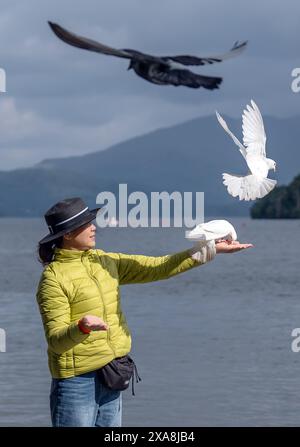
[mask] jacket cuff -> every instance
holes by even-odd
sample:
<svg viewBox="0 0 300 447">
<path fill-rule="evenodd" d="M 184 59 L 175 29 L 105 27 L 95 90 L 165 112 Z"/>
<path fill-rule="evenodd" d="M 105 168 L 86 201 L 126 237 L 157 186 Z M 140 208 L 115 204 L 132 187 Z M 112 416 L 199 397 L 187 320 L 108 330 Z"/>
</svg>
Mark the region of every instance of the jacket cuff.
<svg viewBox="0 0 300 447">
<path fill-rule="evenodd" d="M 89 329 L 85 329 L 87 328 L 83 327 L 82 323 L 82 319 L 80 319 L 77 323 L 80 330 L 80 332 L 85 333 L 83 334 L 88 334 L 92 331 Z"/>
<path fill-rule="evenodd" d="M 80 329 L 77 322 L 75 322 L 70 325 L 68 330 L 70 338 L 77 344 L 78 344 L 85 340 L 89 335 L 90 334 L 84 334 Z"/>
<path fill-rule="evenodd" d="M 196 242 L 193 248 L 190 249 L 190 254 L 192 258 L 202 264 L 206 263 L 214 259 L 216 252 L 215 242 L 214 240 L 203 243 L 201 242 Z"/>
</svg>

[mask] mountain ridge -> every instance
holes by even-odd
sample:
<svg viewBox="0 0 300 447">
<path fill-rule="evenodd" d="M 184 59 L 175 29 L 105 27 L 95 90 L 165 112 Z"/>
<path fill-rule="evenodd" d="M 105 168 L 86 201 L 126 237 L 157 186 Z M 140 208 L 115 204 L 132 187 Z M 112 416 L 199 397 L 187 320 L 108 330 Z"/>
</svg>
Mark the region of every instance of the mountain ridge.
<svg viewBox="0 0 300 447">
<path fill-rule="evenodd" d="M 47 158 L 29 168 L 21 168 L 10 171 L 0 171 L 0 216 L 40 216 L 55 202 L 65 197 L 82 196 L 90 206 L 94 206 L 97 194 L 105 190 L 116 194 L 120 183 L 128 183 L 128 193 L 135 191 L 142 191 L 148 194 L 152 191 L 181 191 L 203 191 L 205 195 L 205 213 L 213 215 L 249 215 L 249 209 L 252 203 L 244 202 L 229 196 L 222 182 L 222 173 L 227 172 L 242 175 L 247 173 L 247 167 L 236 146 L 220 126 L 214 116 L 193 119 L 179 124 L 154 130 L 113 145 L 104 150 L 69 157 Z M 267 137 L 267 156 L 276 160 L 278 169 L 275 175 L 279 184 L 289 182 L 296 174 L 296 165 L 300 166 L 300 151 L 288 141 L 298 141 L 300 136 L 299 121 L 298 117 L 280 119 L 268 116 L 264 118 Z M 227 123 L 236 136 L 241 140 L 241 119 L 226 118 Z"/>
</svg>

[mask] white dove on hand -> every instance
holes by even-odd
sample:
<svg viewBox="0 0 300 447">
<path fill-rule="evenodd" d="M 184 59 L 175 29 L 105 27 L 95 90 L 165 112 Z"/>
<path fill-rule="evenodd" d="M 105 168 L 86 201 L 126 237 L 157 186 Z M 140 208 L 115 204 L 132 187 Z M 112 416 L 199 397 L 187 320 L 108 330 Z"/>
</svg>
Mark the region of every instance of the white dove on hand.
<svg viewBox="0 0 300 447">
<path fill-rule="evenodd" d="M 241 244 L 237 239 L 237 235 L 235 229 L 231 223 L 225 220 L 213 220 L 206 223 L 198 224 L 192 231 L 186 231 L 185 238 L 195 243 L 192 252 L 192 258 L 205 262 L 212 259 L 216 253 L 233 253 L 248 248 L 253 247 L 253 245 L 248 243 L 246 244 Z"/>
<path fill-rule="evenodd" d="M 216 242 L 220 240 L 237 241 L 237 236 L 236 231 L 231 223 L 225 220 L 213 220 L 206 223 L 198 224 L 194 229 L 190 231 L 186 231 L 186 239 L 193 241 L 197 241 L 205 243 L 205 244 L 210 241 L 214 241 Z"/>
<path fill-rule="evenodd" d="M 245 176 L 237 176 L 226 173 L 223 173 L 223 184 L 227 187 L 228 193 L 234 197 L 239 196 L 239 199 L 248 201 L 263 197 L 269 193 L 276 185 L 278 181 L 267 178 L 269 169 L 276 170 L 276 161 L 266 157 L 266 152 L 265 148 L 266 142 L 266 138 L 263 121 L 261 114 L 258 107 L 252 99 L 251 102 L 252 107 L 247 104 L 247 109 L 244 110 L 242 118 L 243 122 L 242 126 L 243 132 L 243 145 L 229 129 L 224 119 L 216 112 L 217 119 L 223 128 L 232 138 L 238 147 L 246 162 L 251 172 Z"/>
</svg>

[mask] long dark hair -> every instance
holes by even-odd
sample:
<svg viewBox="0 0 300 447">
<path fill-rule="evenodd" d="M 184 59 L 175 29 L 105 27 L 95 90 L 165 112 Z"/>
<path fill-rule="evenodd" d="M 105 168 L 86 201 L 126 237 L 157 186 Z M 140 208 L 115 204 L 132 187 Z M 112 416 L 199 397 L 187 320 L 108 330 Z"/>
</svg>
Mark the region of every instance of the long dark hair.
<svg viewBox="0 0 300 447">
<path fill-rule="evenodd" d="M 54 252 L 55 248 L 62 248 L 63 244 L 63 236 L 47 243 L 43 244 L 39 244 L 37 249 L 38 257 L 39 262 L 44 266 L 45 266 L 52 262 L 54 256 Z"/>
</svg>

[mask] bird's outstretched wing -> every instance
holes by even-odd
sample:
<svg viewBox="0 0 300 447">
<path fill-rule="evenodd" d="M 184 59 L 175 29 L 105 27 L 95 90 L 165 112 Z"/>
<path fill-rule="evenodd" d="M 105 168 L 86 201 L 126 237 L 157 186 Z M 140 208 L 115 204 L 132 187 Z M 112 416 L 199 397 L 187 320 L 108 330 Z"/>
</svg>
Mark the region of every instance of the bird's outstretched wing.
<svg viewBox="0 0 300 447">
<path fill-rule="evenodd" d="M 228 52 L 221 55 L 209 57 L 199 57 L 187 55 L 165 56 L 161 57 L 162 59 L 169 60 L 185 65 L 204 65 L 211 64 L 224 61 L 225 60 L 238 55 L 246 48 L 247 41 L 241 42 L 243 43 L 235 42 L 234 46 Z"/>
<path fill-rule="evenodd" d="M 247 105 L 247 110 L 245 109 L 243 113 L 243 123 L 242 127 L 243 131 L 243 142 L 247 149 L 247 154 L 260 155 L 258 156 L 266 157 L 266 152 L 265 148 L 266 144 L 266 136 L 262 117 L 258 107 L 252 99 L 251 101 L 251 106 Z"/>
<path fill-rule="evenodd" d="M 59 25 L 49 21 L 48 23 L 51 28 L 58 38 L 59 38 L 70 45 L 75 46 L 75 47 L 92 51 L 104 54 L 111 55 L 123 58 L 131 58 L 131 55 L 127 53 L 122 50 L 115 49 L 104 45 L 98 42 L 75 34 L 68 31 Z"/>
<path fill-rule="evenodd" d="M 217 111 L 216 110 L 216 115 L 218 120 L 220 124 L 223 128 L 231 137 L 235 143 L 239 148 L 240 151 L 242 155 L 245 159 L 246 161 L 246 157 L 247 153 L 246 149 L 243 145 L 238 139 L 230 130 L 228 127 L 227 123 L 225 121 Z"/>
<path fill-rule="evenodd" d="M 192 88 L 198 88 L 203 87 L 210 90 L 217 89 L 222 82 L 222 78 L 216 77 L 205 76 L 191 72 L 190 70 L 184 69 L 173 69 L 165 71 L 155 67 L 151 71 L 151 75 L 157 81 L 162 84 L 170 84 L 176 86 L 181 86 L 183 85 Z"/>
<path fill-rule="evenodd" d="M 75 34 L 65 29 L 59 25 L 49 21 L 48 23 L 51 28 L 58 38 L 62 40 L 66 43 L 75 47 L 92 51 L 103 54 L 109 55 L 116 56 L 121 58 L 132 59 L 139 61 L 149 61 L 162 63 L 167 65 L 166 61 L 160 59 L 155 57 L 135 50 L 127 49 L 115 49 L 111 47 L 104 45 L 97 41 L 81 36 Z"/>
</svg>

